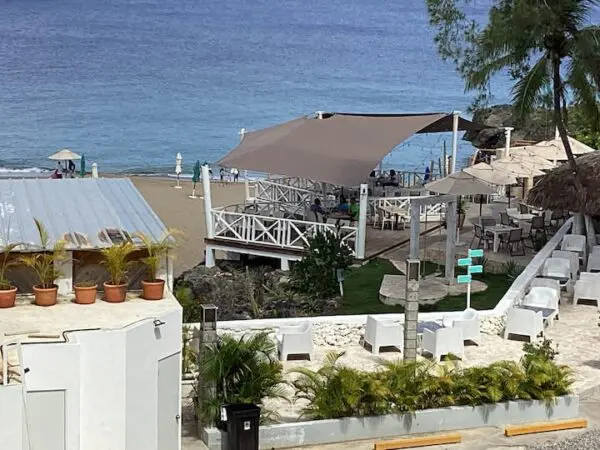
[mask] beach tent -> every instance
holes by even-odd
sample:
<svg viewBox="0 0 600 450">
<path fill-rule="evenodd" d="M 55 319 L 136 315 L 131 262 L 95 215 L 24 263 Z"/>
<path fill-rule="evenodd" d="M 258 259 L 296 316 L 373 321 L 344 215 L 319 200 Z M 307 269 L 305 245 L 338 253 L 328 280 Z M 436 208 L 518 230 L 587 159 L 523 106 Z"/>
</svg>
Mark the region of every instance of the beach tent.
<svg viewBox="0 0 600 450">
<path fill-rule="evenodd" d="M 314 180 L 344 186 L 355 186 L 365 181 L 369 174 L 392 149 L 416 133 L 432 133 L 453 131 L 453 114 L 441 113 L 411 114 L 365 114 L 343 113 L 318 113 L 313 116 L 303 116 L 275 126 L 251 132 L 244 132 L 240 144 L 217 163 L 217 165 Z M 476 130 L 487 128 L 459 117 L 457 131 Z"/>
</svg>

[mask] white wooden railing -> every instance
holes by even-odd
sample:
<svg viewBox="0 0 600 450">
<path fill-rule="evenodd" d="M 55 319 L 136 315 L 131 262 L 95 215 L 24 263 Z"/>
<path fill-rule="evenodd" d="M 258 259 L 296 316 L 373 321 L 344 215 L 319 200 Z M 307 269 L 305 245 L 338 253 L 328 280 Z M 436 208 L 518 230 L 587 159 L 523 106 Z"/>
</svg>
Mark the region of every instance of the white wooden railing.
<svg viewBox="0 0 600 450">
<path fill-rule="evenodd" d="M 308 238 L 319 232 L 331 231 L 341 234 L 343 240 L 355 254 L 356 250 L 358 228 L 349 226 L 342 226 L 338 228 L 335 224 L 320 223 L 266 216 L 228 210 L 228 208 L 213 208 L 211 211 L 213 227 L 213 238 L 218 239 L 269 246 L 292 250 L 302 250 L 308 247 Z"/>
<path fill-rule="evenodd" d="M 296 188 L 306 190 L 313 192 L 321 192 L 322 186 L 320 182 L 301 178 L 291 177 L 286 177 L 270 176 L 267 180 L 273 183 Z"/>
<path fill-rule="evenodd" d="M 373 218 L 379 209 L 388 207 L 399 208 L 406 210 L 407 214 L 410 214 L 411 199 L 416 197 L 380 197 L 376 198 L 369 198 L 369 216 Z M 420 219 L 421 222 L 435 222 L 442 221 L 445 214 L 445 209 L 446 205 L 443 203 L 438 203 L 436 204 L 422 205 Z M 419 198 L 428 197 L 426 196 L 421 196 Z"/>
<path fill-rule="evenodd" d="M 254 188 L 255 189 L 254 198 L 256 202 L 268 202 L 291 203 L 306 203 L 310 204 L 311 200 L 314 195 L 311 191 L 305 189 L 274 182 L 269 180 L 256 180 Z"/>
</svg>

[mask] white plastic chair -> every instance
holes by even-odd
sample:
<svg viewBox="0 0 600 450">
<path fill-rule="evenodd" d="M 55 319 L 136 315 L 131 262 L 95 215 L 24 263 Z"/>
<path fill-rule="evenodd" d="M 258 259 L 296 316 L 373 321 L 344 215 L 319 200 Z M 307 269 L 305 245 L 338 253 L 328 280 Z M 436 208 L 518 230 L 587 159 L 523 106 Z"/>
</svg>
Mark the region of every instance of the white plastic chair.
<svg viewBox="0 0 600 450">
<path fill-rule="evenodd" d="M 431 354 L 434 360 L 440 361 L 441 357 L 445 355 L 452 354 L 464 360 L 464 341 L 462 332 L 462 328 L 455 327 L 450 328 L 442 328 L 432 331 L 424 328 L 422 337 L 421 350 L 422 355 L 425 352 Z"/>
<path fill-rule="evenodd" d="M 279 328 L 276 338 L 278 345 L 279 360 L 286 361 L 289 355 L 308 355 L 310 360 L 314 360 L 314 348 L 312 336 L 312 324 L 309 322 L 305 322 L 298 325 L 284 326 Z"/>
<path fill-rule="evenodd" d="M 573 303 L 578 304 L 580 299 L 595 301 L 597 306 L 600 306 L 600 273 L 581 272 L 579 280 L 575 281 Z"/>
<path fill-rule="evenodd" d="M 404 342 L 404 329 L 402 324 L 389 319 L 378 319 L 372 316 L 367 316 L 367 320 L 365 328 L 363 343 L 371 345 L 371 350 L 373 354 L 379 354 L 380 348 L 383 347 L 394 347 L 401 351 L 403 350 Z"/>
<path fill-rule="evenodd" d="M 586 272 L 600 272 L 600 253 L 591 253 L 588 258 L 586 269 Z"/>
<path fill-rule="evenodd" d="M 594 254 L 600 254 L 600 245 L 594 245 L 592 248 L 591 253 Z"/>
<path fill-rule="evenodd" d="M 542 312 L 535 312 L 531 310 L 515 308 L 509 308 L 507 311 L 507 318 L 504 333 L 504 339 L 508 339 L 510 334 L 525 336 L 528 336 L 532 343 L 538 336 L 544 332 L 543 317 Z"/>
<path fill-rule="evenodd" d="M 571 283 L 571 264 L 569 260 L 561 258 L 548 258 L 544 263 L 543 267 L 542 272 L 543 277 L 545 277 L 559 280 L 561 287 L 565 287 L 569 292 Z"/>
<path fill-rule="evenodd" d="M 394 229 L 395 221 L 396 220 L 394 215 L 390 214 L 381 208 L 380 207 L 378 212 L 381 222 L 381 230 L 383 231 L 387 222 L 388 223 L 390 224 L 390 229 L 392 230 Z"/>
<path fill-rule="evenodd" d="M 571 279 L 577 279 L 579 272 L 579 257 L 578 253 L 570 251 L 560 250 L 553 250 L 551 257 L 554 258 L 561 258 L 570 260 L 571 274 Z"/>
<path fill-rule="evenodd" d="M 558 318 L 560 294 L 555 288 L 549 287 L 541 287 L 532 287 L 528 294 L 523 298 L 523 305 L 526 306 L 542 308 L 553 310 L 553 312 L 546 317 L 547 324 L 551 325 L 554 319 Z M 550 281 L 556 281 L 555 279 Z"/>
<path fill-rule="evenodd" d="M 582 235 L 577 235 L 572 234 L 568 235 L 565 235 L 561 243 L 561 250 L 572 251 L 578 253 L 580 258 L 584 257 L 586 250 L 586 237 Z"/>
<path fill-rule="evenodd" d="M 444 327 L 453 328 L 458 328 L 462 329 L 463 341 L 471 341 L 478 344 L 480 340 L 480 321 L 478 313 L 475 309 L 470 308 L 467 309 L 458 316 L 450 317 L 444 317 L 443 322 Z"/>
</svg>

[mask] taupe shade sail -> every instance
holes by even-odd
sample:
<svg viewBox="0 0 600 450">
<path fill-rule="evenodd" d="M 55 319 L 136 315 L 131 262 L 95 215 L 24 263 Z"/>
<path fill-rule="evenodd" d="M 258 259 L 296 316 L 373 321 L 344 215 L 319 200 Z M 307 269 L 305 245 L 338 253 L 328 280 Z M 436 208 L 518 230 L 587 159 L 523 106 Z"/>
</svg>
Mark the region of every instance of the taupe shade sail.
<svg viewBox="0 0 600 450">
<path fill-rule="evenodd" d="M 492 194 L 496 191 L 486 183 L 478 178 L 470 174 L 463 171 L 456 172 L 446 177 L 424 185 L 427 190 L 441 194 L 469 195 L 484 194 Z"/>
<path fill-rule="evenodd" d="M 269 128 L 245 133 L 239 145 L 217 163 L 218 165 L 281 175 L 304 178 L 344 186 L 354 186 L 364 182 L 375 166 L 396 146 L 416 133 L 452 131 L 453 116 L 445 113 L 415 114 L 369 114 L 323 113 L 322 118 L 304 116 Z M 464 119 L 459 120 L 459 131 L 485 128 Z"/>
</svg>

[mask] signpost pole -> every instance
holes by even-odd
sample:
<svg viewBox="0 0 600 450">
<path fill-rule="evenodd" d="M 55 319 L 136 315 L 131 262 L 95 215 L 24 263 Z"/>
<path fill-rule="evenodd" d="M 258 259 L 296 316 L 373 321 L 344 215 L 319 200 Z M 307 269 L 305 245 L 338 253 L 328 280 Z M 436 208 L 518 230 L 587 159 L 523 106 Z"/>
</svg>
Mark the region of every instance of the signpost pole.
<svg viewBox="0 0 600 450">
<path fill-rule="evenodd" d="M 467 298 L 466 309 L 470 309 L 471 305 L 471 283 L 470 281 L 467 285 Z"/>
</svg>

